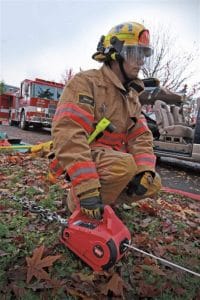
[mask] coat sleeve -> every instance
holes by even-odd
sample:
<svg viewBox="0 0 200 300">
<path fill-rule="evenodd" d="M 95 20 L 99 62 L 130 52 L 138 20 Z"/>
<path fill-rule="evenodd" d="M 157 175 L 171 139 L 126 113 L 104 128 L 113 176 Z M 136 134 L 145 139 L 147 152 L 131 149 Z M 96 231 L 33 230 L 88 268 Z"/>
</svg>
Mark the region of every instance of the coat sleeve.
<svg viewBox="0 0 200 300">
<path fill-rule="evenodd" d="M 52 133 L 54 149 L 56 158 L 63 169 L 66 171 L 70 178 L 71 182 L 76 194 L 78 195 L 89 190 L 99 188 L 100 186 L 99 178 L 95 164 L 92 159 L 90 147 L 87 141 L 88 137 L 93 130 L 94 118 L 94 102 L 92 90 L 92 86 L 87 78 L 85 78 L 84 74 L 78 74 L 65 87 L 57 107 L 52 126 Z"/>
<path fill-rule="evenodd" d="M 141 106 L 139 103 L 139 101 L 135 101 L 135 106 L 134 119 L 135 125 L 131 127 L 129 131 L 128 130 L 127 140 L 127 144 L 128 152 L 132 154 L 134 159 L 137 166 L 137 174 L 144 171 L 151 171 L 155 172 L 155 168 L 156 158 L 153 152 L 153 137 L 151 132 L 149 128 L 148 127 L 146 120 L 144 116 L 141 112 Z"/>
</svg>

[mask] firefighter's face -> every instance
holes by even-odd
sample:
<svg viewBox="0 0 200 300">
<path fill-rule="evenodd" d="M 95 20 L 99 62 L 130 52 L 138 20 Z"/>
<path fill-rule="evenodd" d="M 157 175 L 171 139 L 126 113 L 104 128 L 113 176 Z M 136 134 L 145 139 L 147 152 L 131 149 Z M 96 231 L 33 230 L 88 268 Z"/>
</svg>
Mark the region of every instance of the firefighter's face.
<svg viewBox="0 0 200 300">
<path fill-rule="evenodd" d="M 124 69 L 127 75 L 130 79 L 134 79 L 134 78 L 138 77 L 138 74 L 143 64 L 138 64 L 138 62 L 133 60 L 132 61 L 128 60 L 127 62 L 125 59 L 124 64 Z"/>
<path fill-rule="evenodd" d="M 141 68 L 144 64 L 146 60 L 147 54 L 146 52 L 145 54 L 144 48 L 140 47 L 124 47 L 122 53 L 123 58 L 124 56 L 124 68 L 129 78 L 136 78 Z"/>
</svg>

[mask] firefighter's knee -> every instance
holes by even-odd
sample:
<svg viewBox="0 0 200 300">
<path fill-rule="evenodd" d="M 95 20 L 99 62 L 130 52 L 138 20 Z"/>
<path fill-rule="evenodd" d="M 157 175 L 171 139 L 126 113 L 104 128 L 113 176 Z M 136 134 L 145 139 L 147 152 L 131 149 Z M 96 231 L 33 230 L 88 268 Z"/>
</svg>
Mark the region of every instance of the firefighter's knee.
<svg viewBox="0 0 200 300">
<path fill-rule="evenodd" d="M 124 154 L 116 154 L 116 156 L 112 158 L 110 165 L 106 168 L 101 169 L 100 179 L 101 183 L 101 188 L 100 192 L 103 202 L 107 204 L 110 204 L 115 202 L 117 198 L 127 185 L 130 180 L 132 179 L 136 172 L 137 168 L 134 160 L 132 156 L 133 155 L 122 153 Z"/>
<path fill-rule="evenodd" d="M 132 155 L 128 154 L 124 154 L 124 155 L 115 161 L 111 166 L 111 172 L 112 174 L 115 179 L 124 179 L 127 181 L 131 180 L 135 174 L 136 172 L 137 167 L 133 158 Z"/>
</svg>

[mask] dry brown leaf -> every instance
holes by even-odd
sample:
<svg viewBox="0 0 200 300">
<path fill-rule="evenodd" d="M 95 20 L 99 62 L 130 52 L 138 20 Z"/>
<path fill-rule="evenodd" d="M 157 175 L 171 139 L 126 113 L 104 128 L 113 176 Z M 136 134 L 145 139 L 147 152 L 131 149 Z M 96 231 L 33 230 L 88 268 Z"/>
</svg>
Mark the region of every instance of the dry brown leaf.
<svg viewBox="0 0 200 300">
<path fill-rule="evenodd" d="M 112 293 L 116 296 L 120 296 L 123 297 L 123 289 L 125 286 L 125 284 L 122 278 L 116 273 L 114 273 L 111 278 L 108 282 L 107 284 L 103 285 L 102 289 L 101 290 L 102 294 L 107 295 L 109 291 L 114 292 Z"/>
<path fill-rule="evenodd" d="M 174 240 L 174 236 L 173 235 L 169 235 L 164 237 L 164 242 L 167 243 L 172 243 Z"/>
<path fill-rule="evenodd" d="M 150 265 L 149 267 L 148 265 L 148 270 L 152 272 L 157 275 L 165 276 L 166 275 L 162 269 L 157 265 Z"/>
<path fill-rule="evenodd" d="M 155 259 L 153 259 L 149 257 L 145 256 L 147 257 L 144 257 L 143 263 L 146 265 L 150 265 L 148 266 L 152 265 L 155 265 L 156 264 Z"/>
<path fill-rule="evenodd" d="M 154 248 L 154 252 L 156 256 L 161 257 L 166 253 L 166 247 L 164 246 L 158 245 Z"/>
<path fill-rule="evenodd" d="M 93 297 L 89 297 L 73 288 L 67 287 L 67 286 L 65 287 L 68 294 L 72 296 L 79 297 L 80 299 L 89 300 L 94 300 L 94 299 Z"/>
<path fill-rule="evenodd" d="M 17 286 L 14 282 L 13 284 L 12 282 L 11 287 L 17 299 L 23 299 L 23 298 L 26 293 L 26 289 L 23 287 L 21 287 Z"/>
<path fill-rule="evenodd" d="M 139 207 L 141 211 L 147 213 L 151 216 L 155 216 L 157 215 L 157 211 L 151 204 L 147 202 L 144 202 L 140 204 Z"/>
<path fill-rule="evenodd" d="M 40 279 L 51 280 L 48 274 L 43 268 L 46 267 L 52 266 L 53 263 L 61 257 L 61 255 L 49 256 L 46 257 L 42 259 L 42 257 L 44 250 L 44 246 L 42 245 L 34 250 L 33 252 L 33 256 L 30 258 L 31 257 L 26 257 L 27 265 L 28 265 L 27 276 L 27 283 L 29 283 L 34 275 L 37 279 Z"/>
<path fill-rule="evenodd" d="M 169 252 L 173 254 L 178 254 L 178 250 L 176 246 L 171 245 L 167 245 L 166 247 L 165 245 L 165 249 Z"/>
<path fill-rule="evenodd" d="M 178 204 L 171 204 L 164 200 L 160 198 L 155 202 L 162 208 L 162 209 L 172 211 L 174 215 L 175 215 L 183 219 L 186 219 L 186 214 L 193 216 L 194 215 L 198 217 L 199 213 L 193 210 L 187 208 L 183 208 Z"/>
<path fill-rule="evenodd" d="M 159 289 L 156 286 L 144 283 L 145 282 L 141 281 L 139 283 L 139 287 L 138 292 L 139 296 L 145 297 L 149 297 L 153 298 L 159 295 L 160 293 Z"/>
<path fill-rule="evenodd" d="M 89 282 L 93 282 L 95 278 L 96 277 L 94 273 L 90 274 L 84 274 L 80 272 L 78 273 L 76 273 L 72 274 L 72 278 L 78 282 L 82 282 L 82 281 L 86 282 L 85 281 Z"/>
<path fill-rule="evenodd" d="M 144 232 L 140 234 L 135 234 L 133 239 L 133 243 L 136 245 L 141 246 L 145 246 L 147 245 L 149 241 L 149 237 L 148 233 L 144 233 Z"/>
<path fill-rule="evenodd" d="M 183 296 L 185 294 L 186 290 L 184 288 L 180 287 L 173 287 L 174 292 L 179 296 Z"/>
</svg>

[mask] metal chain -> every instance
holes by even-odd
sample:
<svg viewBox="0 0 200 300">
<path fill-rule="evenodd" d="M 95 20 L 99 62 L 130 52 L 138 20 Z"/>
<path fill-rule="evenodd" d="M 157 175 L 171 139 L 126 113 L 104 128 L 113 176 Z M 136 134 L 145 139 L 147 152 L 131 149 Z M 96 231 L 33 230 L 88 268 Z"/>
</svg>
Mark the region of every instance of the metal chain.
<svg viewBox="0 0 200 300">
<path fill-rule="evenodd" d="M 37 205 L 35 201 L 33 201 L 29 200 L 26 196 L 21 196 L 23 197 L 19 198 L 14 195 L 10 195 L 4 192 L 1 192 L 0 190 L 0 195 L 9 199 L 22 205 L 22 209 L 30 211 L 32 213 L 38 214 L 42 220 L 43 221 L 47 223 L 57 222 L 59 224 L 63 226 L 67 226 L 68 223 L 66 219 L 63 218 L 55 212 L 53 212 L 48 209 L 44 208 L 41 206 Z"/>
<path fill-rule="evenodd" d="M 43 208 L 43 207 L 38 205 L 33 201 L 31 201 L 25 196 L 18 198 L 15 196 L 8 195 L 7 193 L 0 191 L 0 195 L 1 195 L 8 198 L 8 199 L 18 203 L 21 204 L 23 209 L 39 215 L 44 222 L 49 223 L 56 222 L 62 226 L 67 226 L 68 223 L 66 219 L 63 218 L 55 212 L 52 212 L 48 209 Z M 141 253 L 144 255 L 149 256 L 155 259 L 160 261 L 165 264 L 171 266 L 178 268 L 184 271 L 194 275 L 200 277 L 200 274 L 186 268 L 178 265 L 167 260 L 161 258 L 149 253 L 137 248 L 132 245 L 131 245 L 124 243 L 124 246 Z"/>
</svg>

